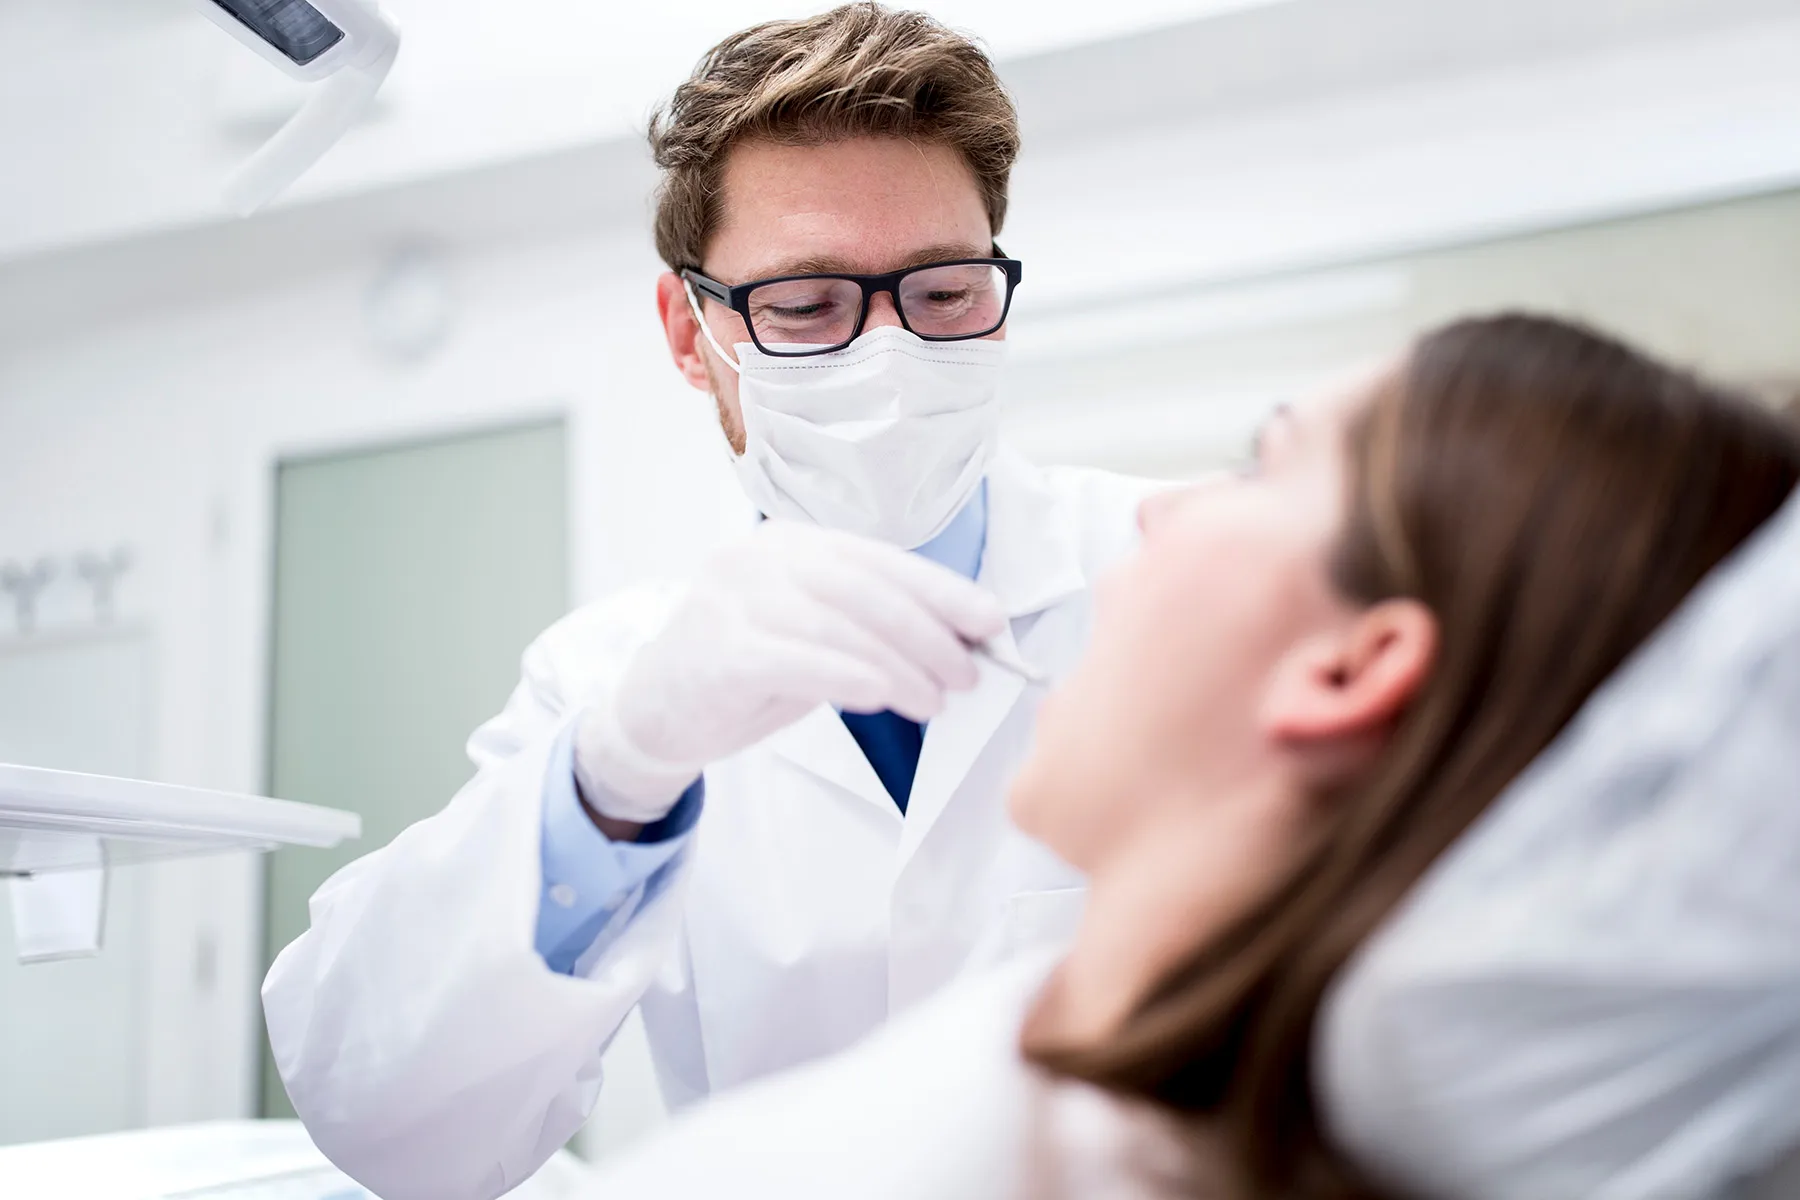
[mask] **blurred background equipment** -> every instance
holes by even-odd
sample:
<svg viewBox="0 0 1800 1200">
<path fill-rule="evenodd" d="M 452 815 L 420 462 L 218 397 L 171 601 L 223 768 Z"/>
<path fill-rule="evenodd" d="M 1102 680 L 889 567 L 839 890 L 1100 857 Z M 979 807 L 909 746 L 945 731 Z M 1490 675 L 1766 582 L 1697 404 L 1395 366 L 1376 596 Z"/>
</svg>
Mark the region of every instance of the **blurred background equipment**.
<svg viewBox="0 0 1800 1200">
<path fill-rule="evenodd" d="M 828 7 L 729 0 L 626 6 L 559 0 L 390 0 L 409 41 L 368 115 L 275 203 L 244 222 L 220 212 L 217 182 L 300 109 L 308 90 L 195 19 L 190 0 L 0 0 L 0 38 L 14 54 L 0 91 L 0 449 L 0 603 L 0 758 L 343 806 L 363 817 L 366 850 L 446 799 L 468 773 L 462 739 L 505 700 L 523 645 L 560 610 L 632 582 L 691 570 L 741 508 L 707 403 L 672 372 L 652 307 L 643 116 L 715 39 L 749 22 Z M 987 38 L 1020 105 L 1026 137 L 1003 244 L 1030 267 L 1013 311 L 1008 436 L 1034 458 L 1185 476 L 1231 461 L 1270 406 L 1366 366 L 1418 328 L 1458 313 L 1523 305 L 1593 320 L 1668 356 L 1758 384 L 1800 376 L 1800 0 L 1116 0 L 1094 3 L 947 0 L 927 8 Z M 0 1068 L 0 1142 L 284 1112 L 279 1085 L 263 1072 L 256 987 L 332 854 L 294 851 L 264 862 L 238 853 L 116 871 L 101 956 L 20 968 L 0 944 L 0 1025 L 9 1055 L 31 1052 L 15 1033 L 56 1012 L 92 1031 L 64 1073 L 21 1093 Z M 629 1028 L 609 1053 L 607 1088 L 581 1148 L 602 1155 L 657 1122 L 660 1104 L 641 1043 Z"/>
<path fill-rule="evenodd" d="M 376 1200 L 372 1195 L 325 1161 L 297 1120 L 219 1121 L 167 1129 L 133 1131 L 0 1148 L 0 1179 L 6 1179 L 10 1195 L 41 1200 Z M 508 1194 L 511 1200 L 571 1200 L 581 1194 L 586 1168 L 566 1151 L 551 1159 L 536 1175 Z"/>
<path fill-rule="evenodd" d="M 0 763 L 0 880 L 5 882 L 16 963 L 0 962 L 0 997 L 5 1000 L 8 1036 L 0 1060 L 0 1077 L 7 1081 L 0 1113 L 15 1138 L 58 1138 L 100 1127 L 128 1129 L 142 1123 L 146 1072 L 143 1015 L 137 1006 L 150 947 L 136 900 L 144 894 L 130 864 L 157 861 L 169 866 L 192 856 L 289 844 L 328 847 L 358 836 L 361 821 L 352 814 L 317 807 L 100 775 Z M 39 1197 L 165 1195 L 181 1189 L 156 1185 L 159 1170 L 204 1168 L 216 1173 L 243 1169 L 245 1153 L 219 1154 L 230 1142 L 214 1137 L 210 1163 L 184 1161 L 176 1134 L 137 1135 L 137 1161 L 112 1152 L 128 1144 L 51 1141 L 0 1149 L 0 1175 L 10 1196 Z M 91 698 L 102 704 L 129 705 L 137 691 L 119 669 L 131 658 L 129 641 L 77 656 L 83 666 L 57 672 L 8 670 L 5 682 L 51 709 L 69 701 L 80 682 L 98 684 Z M 113 883 L 127 883 L 126 902 L 111 904 L 124 929 L 114 929 L 114 945 L 102 949 Z M 131 732 L 131 721 L 114 719 L 86 752 L 103 756 L 106 736 Z M 43 754 L 56 739 L 53 727 L 49 738 L 29 738 L 28 752 Z M 347 1197 L 341 1176 L 328 1194 Z M 112 750 L 122 763 L 131 747 L 117 744 Z M 310 1151 L 302 1132 L 287 1139 Z M 325 1165 L 314 1150 L 310 1167 Z"/>
<path fill-rule="evenodd" d="M 199 0 L 203 12 L 215 23 L 294 78 L 315 84 L 305 103 L 225 184 L 227 206 L 241 215 L 253 212 L 275 197 L 326 152 L 367 109 L 392 66 L 399 49 L 399 30 L 372 0 Z"/>
</svg>

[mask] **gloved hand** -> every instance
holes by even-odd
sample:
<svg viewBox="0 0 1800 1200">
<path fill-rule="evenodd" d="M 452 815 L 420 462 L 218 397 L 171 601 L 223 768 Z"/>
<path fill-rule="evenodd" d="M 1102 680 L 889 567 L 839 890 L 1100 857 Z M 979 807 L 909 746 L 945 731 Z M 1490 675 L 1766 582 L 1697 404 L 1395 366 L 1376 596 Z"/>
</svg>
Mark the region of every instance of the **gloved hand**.
<svg viewBox="0 0 1800 1200">
<path fill-rule="evenodd" d="M 966 643 L 983 641 L 1001 631 L 1006 619 L 995 597 L 950 570 L 896 547 L 816 526 L 770 519 L 741 541 L 716 552 L 686 591 L 662 630 L 634 653 L 617 678 L 595 695 L 576 730 L 576 774 L 590 803 L 608 818 L 646 823 L 662 818 L 707 764 L 757 742 L 825 702 L 856 712 L 893 711 L 920 722 L 941 712 L 947 691 L 973 687 L 978 672 Z"/>
</svg>

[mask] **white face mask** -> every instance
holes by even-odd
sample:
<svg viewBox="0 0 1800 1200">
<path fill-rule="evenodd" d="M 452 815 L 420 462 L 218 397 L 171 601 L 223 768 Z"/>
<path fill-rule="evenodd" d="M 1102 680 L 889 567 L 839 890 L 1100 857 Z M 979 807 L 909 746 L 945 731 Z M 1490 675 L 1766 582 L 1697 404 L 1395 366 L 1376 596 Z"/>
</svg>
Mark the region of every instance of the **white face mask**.
<svg viewBox="0 0 1800 1200">
<path fill-rule="evenodd" d="M 980 486 L 997 443 L 999 407 L 996 397 L 1004 341 L 929 342 L 897 326 L 871 329 L 841 351 L 804 358 L 769 357 L 747 342 L 738 344 L 735 364 L 701 319 L 700 327 L 718 355 L 737 372 L 747 449 L 733 461 L 742 488 L 765 516 L 800 519 L 911 549 L 925 543 L 945 528 Z M 699 320 L 698 306 L 690 288 L 689 299 Z"/>
</svg>

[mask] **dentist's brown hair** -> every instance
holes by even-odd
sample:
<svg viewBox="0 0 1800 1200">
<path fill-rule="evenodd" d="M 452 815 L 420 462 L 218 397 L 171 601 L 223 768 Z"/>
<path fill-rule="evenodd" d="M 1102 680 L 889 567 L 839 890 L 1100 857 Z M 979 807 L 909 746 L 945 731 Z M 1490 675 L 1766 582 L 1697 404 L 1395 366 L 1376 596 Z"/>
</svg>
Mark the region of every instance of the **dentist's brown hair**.
<svg viewBox="0 0 1800 1200">
<path fill-rule="evenodd" d="M 1433 863 L 1556 735 L 1599 684 L 1676 608 L 1692 586 L 1781 505 L 1800 479 L 1800 433 L 1769 410 L 1589 330 L 1549 318 L 1509 315 L 1455 323 L 1422 336 L 1350 428 L 1348 513 L 1330 568 L 1343 596 L 1366 604 L 1404 595 L 1425 603 L 1439 621 L 1438 659 L 1368 776 L 1321 804 L 1321 831 L 1296 868 L 1266 901 L 1195 951 L 1104 1044 L 1071 1046 L 1026 1040 L 1026 1055 L 1041 1066 L 1177 1113 L 1208 1147 L 1195 1157 L 1194 1194 L 1341 1200 L 1379 1194 L 1327 1140 L 1315 1102 L 1311 1039 L 1323 996 L 1333 979 Z"/>
<path fill-rule="evenodd" d="M 817 145 L 854 137 L 890 137 L 944 145 L 959 154 L 981 193 L 993 236 L 999 234 L 1006 214 L 1010 173 L 1020 149 L 1017 113 L 991 59 L 978 43 L 920 11 L 893 8 L 868 0 L 858 0 L 805 19 L 768 21 L 731 35 L 712 48 L 649 123 L 649 142 L 661 179 L 655 201 L 654 234 L 657 250 L 670 269 L 703 268 L 707 244 L 721 219 L 722 179 L 732 149 L 740 143 L 759 140 L 788 145 Z"/>
</svg>

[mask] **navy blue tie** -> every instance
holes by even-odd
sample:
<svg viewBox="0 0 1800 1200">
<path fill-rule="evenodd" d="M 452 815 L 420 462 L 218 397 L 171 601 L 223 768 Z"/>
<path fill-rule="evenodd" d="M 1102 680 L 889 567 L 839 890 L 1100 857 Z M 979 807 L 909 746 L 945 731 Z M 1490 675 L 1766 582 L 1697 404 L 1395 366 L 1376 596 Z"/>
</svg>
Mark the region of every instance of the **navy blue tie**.
<svg viewBox="0 0 1800 1200">
<path fill-rule="evenodd" d="M 870 763 L 878 777 L 903 814 L 906 810 L 920 755 L 925 726 L 890 711 L 870 714 L 842 713 L 842 719 Z"/>
</svg>

